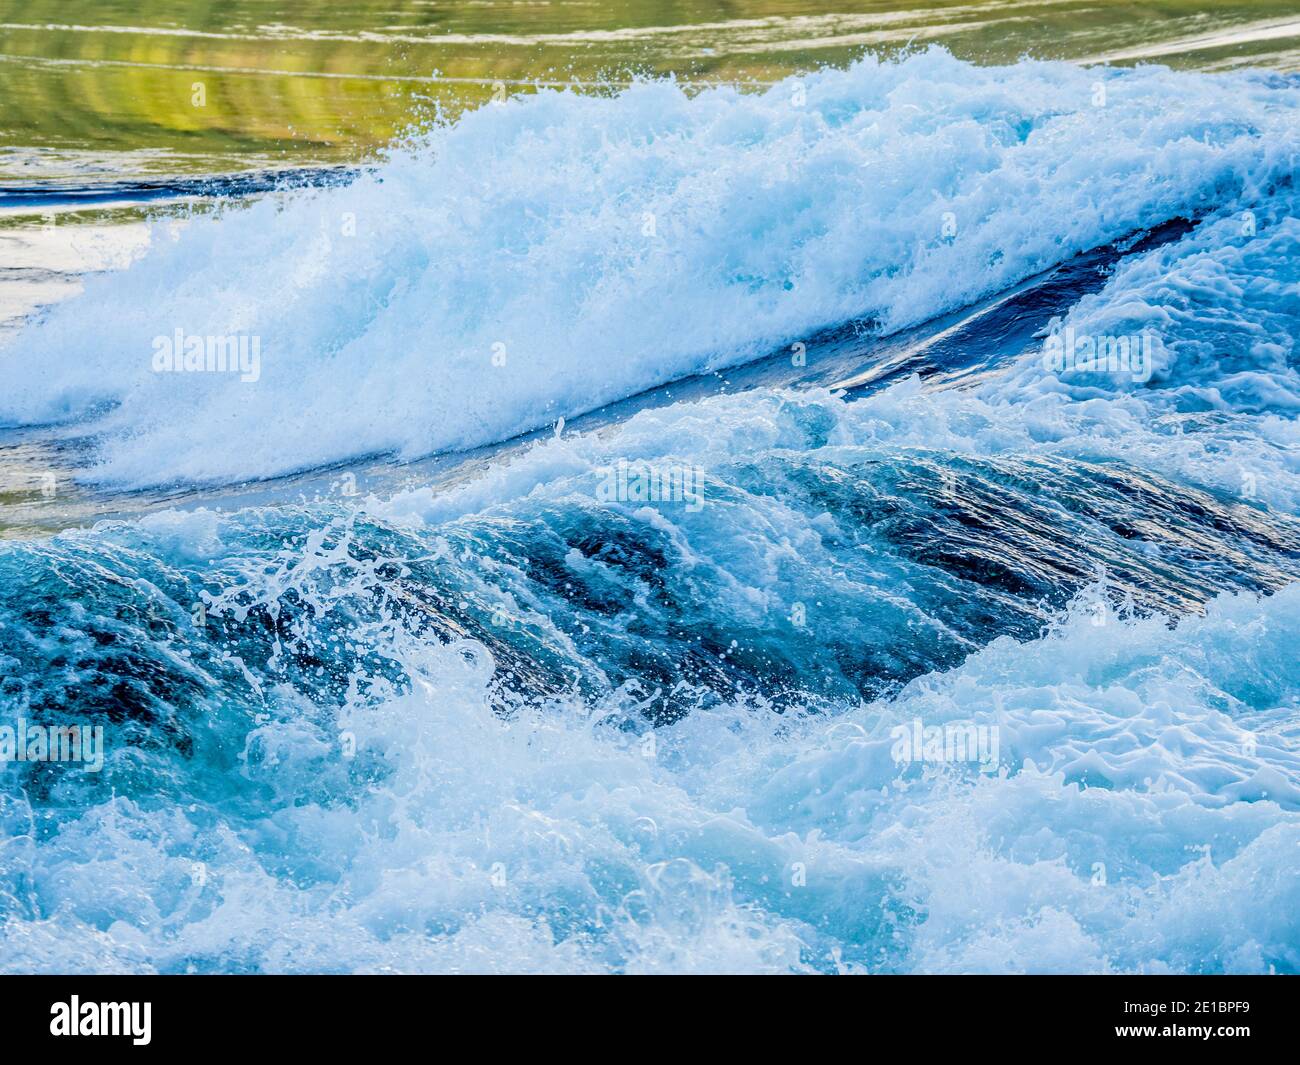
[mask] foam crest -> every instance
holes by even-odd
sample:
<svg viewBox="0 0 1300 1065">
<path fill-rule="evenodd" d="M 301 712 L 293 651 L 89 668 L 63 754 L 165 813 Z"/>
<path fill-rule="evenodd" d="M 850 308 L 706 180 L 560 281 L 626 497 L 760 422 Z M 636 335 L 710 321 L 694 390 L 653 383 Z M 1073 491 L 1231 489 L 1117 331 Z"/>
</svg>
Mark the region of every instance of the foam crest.
<svg viewBox="0 0 1300 1065">
<path fill-rule="evenodd" d="M 935 49 L 888 64 L 872 59 L 781 83 L 761 94 L 716 87 L 691 96 L 669 82 L 641 83 L 609 99 L 545 92 L 474 112 L 423 137 L 347 187 L 292 193 L 156 236 L 151 251 L 125 272 L 88 279 L 84 296 L 50 311 L 6 346 L 0 417 L 9 424 L 86 418 L 100 440 L 103 479 L 128 484 L 261 477 L 380 451 L 408 457 L 494 441 L 697 371 L 740 363 L 827 326 L 858 318 L 892 330 L 966 303 L 1137 228 L 1252 196 L 1289 171 L 1298 141 L 1300 90 L 1278 79 L 1175 73 L 1164 69 L 1085 70 L 1056 62 L 978 68 Z M 257 338 L 257 372 L 153 372 L 154 354 L 179 331 L 182 339 Z"/>
</svg>

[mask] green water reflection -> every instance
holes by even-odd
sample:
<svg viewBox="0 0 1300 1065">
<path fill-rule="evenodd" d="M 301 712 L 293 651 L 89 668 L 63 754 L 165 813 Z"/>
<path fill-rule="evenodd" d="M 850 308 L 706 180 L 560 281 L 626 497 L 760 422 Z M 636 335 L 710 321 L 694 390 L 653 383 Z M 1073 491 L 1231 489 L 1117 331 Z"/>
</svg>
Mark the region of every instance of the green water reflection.
<svg viewBox="0 0 1300 1065">
<path fill-rule="evenodd" d="M 199 170 L 363 158 L 438 106 L 451 112 L 486 101 L 493 91 L 526 92 L 533 81 L 619 82 L 636 72 L 673 73 L 687 81 L 766 81 L 823 63 L 841 64 L 866 50 L 889 52 L 937 41 L 962 57 L 981 62 L 1010 62 L 1022 55 L 1081 60 L 1154 61 L 1209 70 L 1251 65 L 1300 70 L 1300 16 L 1294 0 L 1122 3 L 1063 0 L 958 0 L 920 5 L 856 0 L 599 0 L 455 0 L 358 0 L 336 5 L 315 0 L 168 0 L 0 0 L 0 178 L 48 176 L 96 165 L 135 170 Z"/>
</svg>

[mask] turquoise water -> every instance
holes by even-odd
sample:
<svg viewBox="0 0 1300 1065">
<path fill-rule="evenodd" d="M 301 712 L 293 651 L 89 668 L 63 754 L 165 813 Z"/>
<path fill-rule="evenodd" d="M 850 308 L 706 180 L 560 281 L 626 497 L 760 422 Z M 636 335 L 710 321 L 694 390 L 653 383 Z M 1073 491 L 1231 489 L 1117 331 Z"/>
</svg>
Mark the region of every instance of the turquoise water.
<svg viewBox="0 0 1300 1065">
<path fill-rule="evenodd" d="M 544 91 L 472 111 L 364 164 L 147 228 L 123 266 L 81 279 L 82 294 L 29 315 L 2 340 L 6 540 L 0 542 L 0 722 L 104 728 L 103 768 L 40 760 L 0 764 L 0 968 L 21 971 L 1061 971 L 1294 972 L 1300 965 L 1300 799 L 1297 378 L 1299 82 L 1283 71 L 1195 72 L 1031 61 L 981 67 L 938 49 L 795 76 L 759 92 L 647 82 L 607 96 Z"/>
</svg>

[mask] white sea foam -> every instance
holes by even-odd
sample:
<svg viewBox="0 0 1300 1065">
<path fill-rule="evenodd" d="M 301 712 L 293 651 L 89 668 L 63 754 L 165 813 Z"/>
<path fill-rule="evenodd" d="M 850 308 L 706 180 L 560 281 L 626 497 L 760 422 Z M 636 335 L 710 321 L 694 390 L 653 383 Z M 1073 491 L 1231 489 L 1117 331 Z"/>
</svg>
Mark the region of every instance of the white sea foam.
<svg viewBox="0 0 1300 1065">
<path fill-rule="evenodd" d="M 642 83 L 610 99 L 549 92 L 476 111 L 392 157 L 349 187 L 295 194 L 157 235 L 151 252 L 123 273 L 89 279 L 83 297 L 54 309 L 6 345 L 0 418 L 11 424 L 77 418 L 103 400 L 119 406 L 100 420 L 104 479 L 129 484 L 269 475 L 376 451 L 410 456 L 493 441 L 694 371 L 745 361 L 819 328 L 863 316 L 893 329 L 953 308 L 1140 226 L 1249 199 L 1288 169 L 1300 140 L 1300 89 L 1256 75 L 1204 76 L 1150 68 L 1110 71 L 1028 61 L 1009 68 L 972 67 L 936 49 L 889 64 L 870 59 L 747 95 L 723 87 L 690 95 L 669 83 Z M 193 335 L 255 334 L 262 338 L 263 374 L 254 387 L 212 375 L 166 375 L 150 370 L 151 340 L 179 329 Z"/>
<path fill-rule="evenodd" d="M 864 311 L 905 325 L 1137 226 L 1195 209 L 1212 217 L 1182 241 L 1128 260 L 1066 320 L 1093 335 L 1160 328 L 1162 356 L 1150 379 L 1047 373 L 1034 351 L 966 391 L 926 392 L 915 379 L 863 400 L 765 389 L 643 412 L 604 432 L 553 437 L 450 487 L 344 504 L 356 516 L 437 533 L 466 518 L 508 526 L 521 507 L 610 506 L 669 535 L 687 568 L 727 572 L 709 601 L 723 619 L 764 618 L 799 560 L 834 610 L 834 519 L 772 493 L 713 497 L 709 472 L 784 453 L 824 465 L 887 462 L 916 451 L 1129 464 L 1176 481 L 1242 495 L 1242 469 L 1256 473 L 1250 501 L 1293 512 L 1300 497 L 1295 430 L 1295 193 L 1263 190 L 1296 148 L 1296 91 L 1255 78 L 1088 71 L 1043 63 L 990 72 L 932 54 L 808 78 L 808 103 L 712 91 L 693 99 L 656 84 L 604 101 L 552 95 L 471 116 L 357 185 L 204 222 L 29 330 L 10 356 L 3 410 L 16 420 L 75 415 L 95 397 L 122 400 L 105 424 L 105 475 L 127 481 L 267 473 L 386 447 L 409 454 L 485 440 Z M 17 787 L 0 787 L 0 968 L 7 970 L 1104 971 L 1300 971 L 1299 588 L 1264 598 L 1220 596 L 1201 618 L 1121 617 L 1088 596 L 1038 640 L 997 639 L 948 672 L 917 677 L 896 696 L 811 716 L 722 703 L 648 733 L 627 690 L 498 714 L 483 647 L 422 640 L 389 620 L 346 638 L 392 659 L 409 684 L 354 678 L 340 712 L 283 685 L 198 722 L 200 755 L 110 745 L 106 773 L 153 772 L 175 790 L 64 807 L 35 837 L 33 801 Z M 245 599 L 212 602 L 213 613 L 307 602 L 295 625 L 311 627 L 373 590 L 381 561 L 349 553 L 309 523 L 270 565 L 262 542 L 283 539 L 263 514 L 168 513 L 59 538 L 50 552 L 130 543 L 131 559 L 243 574 Z M 197 335 L 254 332 L 263 337 L 262 380 L 228 388 L 212 374 L 146 377 L 151 337 L 178 327 Z M 704 506 L 650 506 L 597 493 L 619 461 L 702 472 Z M 996 734 L 997 766 L 895 755 L 893 729 L 918 723 Z M 884 552 L 870 562 L 880 601 L 915 612 L 917 592 Z M 316 591 L 316 571 L 332 566 L 342 586 Z M 1107 107 L 1089 111 L 1094 80 L 1107 83 Z M 641 238 L 643 211 L 654 212 L 659 244 Z M 940 238 L 943 211 L 957 215 L 957 240 Z M 344 239 L 336 224 L 351 211 L 358 235 Z"/>
<path fill-rule="evenodd" d="M 616 727 L 620 714 L 564 701 L 505 721 L 489 707 L 483 653 L 413 642 L 399 649 L 413 685 L 408 694 L 352 702 L 334 724 L 313 714 L 275 712 L 245 739 L 242 774 L 261 787 L 258 810 L 113 799 L 68 819 L 38 843 L 24 832 L 26 800 L 9 792 L 0 810 L 12 838 L 0 855 L 0 881 L 45 916 L 6 921 L 0 954 L 4 970 L 251 968 L 262 970 L 855 971 L 1262 971 L 1300 968 L 1300 746 L 1293 730 L 1300 592 L 1293 588 L 1264 601 L 1226 598 L 1172 630 L 1160 619 L 1095 621 L 1087 610 L 1028 645 L 1002 638 L 950 673 L 916 680 L 895 700 L 806 720 L 722 707 L 656 730 L 654 745 Z M 890 728 L 920 718 L 935 725 L 964 720 L 1000 732 L 1000 771 L 894 762 Z M 369 784 L 338 757 L 334 726 L 355 736 L 358 761 L 378 758 L 386 773 Z"/>
</svg>

